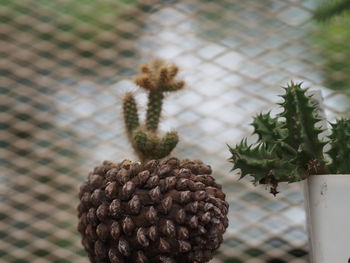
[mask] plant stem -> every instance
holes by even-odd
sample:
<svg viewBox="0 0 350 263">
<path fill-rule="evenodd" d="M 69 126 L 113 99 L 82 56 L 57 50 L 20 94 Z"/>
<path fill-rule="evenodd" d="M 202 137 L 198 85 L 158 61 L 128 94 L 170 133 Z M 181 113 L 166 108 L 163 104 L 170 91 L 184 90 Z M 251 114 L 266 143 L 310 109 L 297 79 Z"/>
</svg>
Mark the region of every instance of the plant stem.
<svg viewBox="0 0 350 263">
<path fill-rule="evenodd" d="M 148 100 L 147 110 L 146 117 L 146 126 L 147 130 L 153 131 L 156 132 L 158 128 L 162 108 L 163 100 L 164 96 L 162 91 L 152 91 L 149 93 Z"/>
</svg>

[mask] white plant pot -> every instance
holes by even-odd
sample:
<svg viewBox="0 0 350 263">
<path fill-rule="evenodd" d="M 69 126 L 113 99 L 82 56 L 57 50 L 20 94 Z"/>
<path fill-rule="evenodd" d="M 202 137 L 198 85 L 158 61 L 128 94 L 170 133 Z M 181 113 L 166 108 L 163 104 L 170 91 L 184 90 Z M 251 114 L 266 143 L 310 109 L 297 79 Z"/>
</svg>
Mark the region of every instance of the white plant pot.
<svg viewBox="0 0 350 263">
<path fill-rule="evenodd" d="M 350 263 L 350 175 L 317 175 L 311 176 L 305 181 L 304 188 L 304 194 L 307 217 L 308 233 L 309 231 L 310 256 L 313 263 Z"/>
</svg>

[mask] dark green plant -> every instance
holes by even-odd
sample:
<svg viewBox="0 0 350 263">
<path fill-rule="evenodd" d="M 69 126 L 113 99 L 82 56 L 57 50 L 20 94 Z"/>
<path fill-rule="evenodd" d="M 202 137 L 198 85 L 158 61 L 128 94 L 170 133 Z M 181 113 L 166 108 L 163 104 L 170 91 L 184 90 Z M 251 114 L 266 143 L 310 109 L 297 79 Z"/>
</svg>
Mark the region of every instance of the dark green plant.
<svg viewBox="0 0 350 263">
<path fill-rule="evenodd" d="M 350 22 L 350 0 L 326 0 L 321 2 L 314 12 L 314 19 L 320 23 L 317 23 L 313 34 L 311 34 L 312 38 L 310 38 L 312 44 L 311 48 L 319 52 L 318 57 L 314 59 L 322 58 L 322 69 L 325 86 L 331 89 L 341 91 L 350 96 L 350 73 L 350 45 L 347 44 L 350 37 L 350 27 L 348 26 Z"/>
<path fill-rule="evenodd" d="M 320 141 L 319 136 L 324 130 L 315 125 L 322 119 L 317 114 L 317 105 L 311 101 L 312 97 L 306 94 L 307 90 L 302 88 L 300 84 L 292 83 L 285 88 L 285 93 L 282 97 L 284 101 L 279 104 L 284 110 L 276 117 L 271 117 L 270 113 L 257 115 L 252 124 L 254 128 L 254 133 L 258 135 L 258 141 L 250 146 L 244 138 L 235 148 L 229 147 L 232 156 L 229 160 L 234 164 L 233 169 L 241 169 L 241 178 L 247 175 L 253 176 L 255 183 L 271 185 L 270 192 L 275 195 L 278 193 L 277 188 L 279 182 L 288 182 L 290 183 L 300 181 L 306 178 L 310 175 L 331 173 L 350 173 L 350 167 L 348 161 L 350 150 L 350 120 L 346 119 L 342 119 L 333 125 L 332 134 L 329 141 L 332 147 L 329 154 L 333 161 L 330 165 L 327 162 L 323 150 L 328 141 Z"/>
<path fill-rule="evenodd" d="M 323 3 L 322 4 L 318 6 L 314 13 L 314 17 L 319 21 L 324 21 L 345 13 L 349 11 L 350 9 L 350 1 L 348 0 L 331 0 L 333 1 L 326 0 L 328 1 L 323 1 Z"/>
<path fill-rule="evenodd" d="M 174 149 L 178 142 L 178 136 L 176 131 L 168 131 L 163 137 L 159 137 L 158 130 L 164 96 L 164 93 L 176 91 L 182 89 L 184 86 L 184 81 L 174 79 L 178 72 L 178 67 L 174 65 L 167 65 L 161 60 L 157 59 L 141 67 L 141 73 L 135 80 L 136 84 L 148 92 L 148 100 L 145 124 L 140 126 L 136 101 L 132 93 L 127 93 L 124 97 L 123 106 L 124 120 L 128 136 L 136 153 L 141 161 L 145 161 L 155 159 L 160 159 L 166 157 Z"/>
</svg>

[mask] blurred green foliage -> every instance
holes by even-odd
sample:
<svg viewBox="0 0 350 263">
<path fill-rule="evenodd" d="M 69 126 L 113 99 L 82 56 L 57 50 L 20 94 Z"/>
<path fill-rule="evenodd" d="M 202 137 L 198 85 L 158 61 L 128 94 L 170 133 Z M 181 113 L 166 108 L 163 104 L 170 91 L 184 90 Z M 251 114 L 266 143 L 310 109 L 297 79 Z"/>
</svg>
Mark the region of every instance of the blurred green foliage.
<svg viewBox="0 0 350 263">
<path fill-rule="evenodd" d="M 49 7 L 56 9 L 60 14 L 70 16 L 82 21 L 83 22 L 93 24 L 97 22 L 103 18 L 114 17 L 118 15 L 120 11 L 131 6 L 137 2 L 137 0 L 121 0 L 106 2 L 108 1 L 90 0 L 80 0 L 78 1 L 64 1 L 64 4 L 60 3 L 62 1 L 45 1 Z"/>
<path fill-rule="evenodd" d="M 350 14 L 350 0 L 337 0 L 331 1 L 327 0 L 317 8 L 314 14 L 314 18 L 318 21 L 318 27 L 315 36 L 315 41 L 317 46 L 320 50 L 323 61 L 325 84 L 328 88 L 345 92 L 350 95 Z"/>
<path fill-rule="evenodd" d="M 341 14 L 345 14 L 350 12 L 350 1 L 348 0 L 324 0 L 317 8 L 315 11 L 314 16 L 318 21 L 325 21 L 334 17 Z"/>
<path fill-rule="evenodd" d="M 39 19 L 43 22 L 49 23 L 56 20 L 59 17 L 66 17 L 70 21 L 70 25 L 59 29 L 71 32 L 74 28 L 76 23 L 85 23 L 90 26 L 102 27 L 102 29 L 107 29 L 102 26 L 108 25 L 110 21 L 117 17 L 125 10 L 137 4 L 139 0 L 121 0 L 111 1 L 89 0 L 60 0 L 54 1 L 38 0 L 34 2 L 38 10 Z M 33 1 L 23 0 L 0 0 L 0 8 L 7 7 L 25 14 L 33 11 L 33 7 L 28 8 L 28 4 L 33 4 Z M 55 10 L 56 16 L 41 16 L 41 14 L 45 14 L 45 12 L 39 12 L 43 9 L 50 10 Z"/>
</svg>

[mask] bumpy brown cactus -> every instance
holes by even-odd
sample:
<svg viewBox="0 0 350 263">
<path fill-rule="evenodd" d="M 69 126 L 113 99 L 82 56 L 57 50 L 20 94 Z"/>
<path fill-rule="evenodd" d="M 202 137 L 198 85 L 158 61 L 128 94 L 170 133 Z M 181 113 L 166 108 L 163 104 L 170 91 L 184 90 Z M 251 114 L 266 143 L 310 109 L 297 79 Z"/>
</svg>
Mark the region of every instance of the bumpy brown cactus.
<svg viewBox="0 0 350 263">
<path fill-rule="evenodd" d="M 100 166 L 96 167 L 89 177 L 88 181 L 83 184 L 80 190 L 81 202 L 78 209 L 80 221 L 78 229 L 83 236 L 83 244 L 92 262 L 110 262 L 115 263 L 126 262 L 207 262 L 212 258 L 214 250 L 218 248 L 222 241 L 222 236 L 228 224 L 227 214 L 228 208 L 224 193 L 211 175 L 211 168 L 200 161 L 180 160 L 171 158 L 161 162 L 153 160 L 143 164 L 126 161 L 119 163 L 114 163 L 106 161 Z"/>
<path fill-rule="evenodd" d="M 82 242 L 91 262 L 122 263 L 141 263 L 152 262 L 175 263 L 197 263 L 208 262 L 213 256 L 213 252 L 219 247 L 223 240 L 223 235 L 228 225 L 228 204 L 225 200 L 225 195 L 211 175 L 212 171 L 210 166 L 200 161 L 182 160 L 171 158 L 164 160 L 158 160 L 168 155 L 175 146 L 178 140 L 177 132 L 167 132 L 162 138 L 158 137 L 157 131 L 164 92 L 181 89 L 184 85 L 183 81 L 174 80 L 178 70 L 176 66 L 168 66 L 160 60 L 156 60 L 142 67 L 142 74 L 137 77 L 136 83 L 150 92 L 145 126 L 140 126 L 138 117 L 136 101 L 131 93 L 125 94 L 123 111 L 128 136 L 141 162 L 132 162 L 127 160 L 117 163 L 106 161 L 91 172 L 87 181 L 80 187 L 79 222 L 78 229 L 83 238 Z"/>
</svg>

